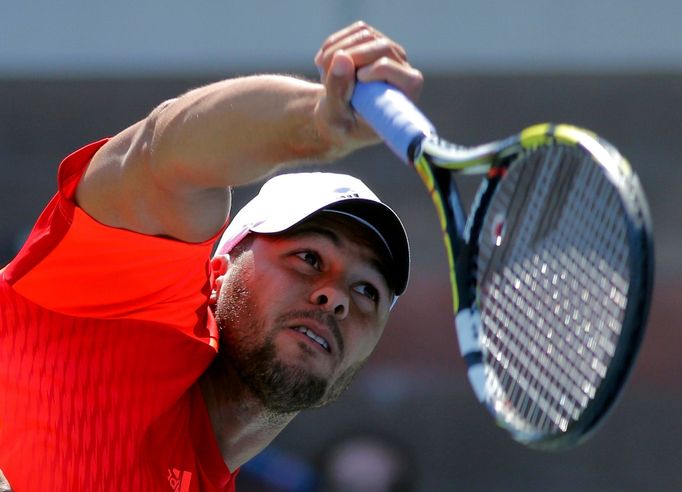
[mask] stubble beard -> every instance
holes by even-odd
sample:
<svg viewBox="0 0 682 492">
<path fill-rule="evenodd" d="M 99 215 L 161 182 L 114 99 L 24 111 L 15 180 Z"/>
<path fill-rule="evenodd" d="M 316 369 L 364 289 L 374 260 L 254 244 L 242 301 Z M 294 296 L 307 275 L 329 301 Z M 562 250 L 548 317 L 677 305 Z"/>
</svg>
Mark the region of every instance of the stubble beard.
<svg viewBox="0 0 682 492">
<path fill-rule="evenodd" d="M 287 329 L 279 322 L 275 321 L 273 329 L 268 330 L 266 324 L 258 314 L 259 310 L 249 289 L 238 273 L 225 280 L 216 313 L 216 318 L 221 330 L 221 352 L 226 364 L 234 369 L 239 378 L 266 410 L 279 414 L 288 414 L 311 408 L 323 406 L 337 399 L 348 387 L 365 361 L 358 362 L 345 371 L 331 387 L 326 379 L 313 374 L 301 367 L 286 364 L 278 358 L 274 337 L 283 329 Z M 260 342 L 257 337 L 267 332 L 266 339 Z"/>
</svg>

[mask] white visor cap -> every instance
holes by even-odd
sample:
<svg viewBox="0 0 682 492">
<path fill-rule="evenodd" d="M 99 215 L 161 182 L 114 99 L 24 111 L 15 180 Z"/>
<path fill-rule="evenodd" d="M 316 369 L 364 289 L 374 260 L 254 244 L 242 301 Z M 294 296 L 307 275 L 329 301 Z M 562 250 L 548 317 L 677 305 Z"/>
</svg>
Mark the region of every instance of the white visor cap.
<svg viewBox="0 0 682 492">
<path fill-rule="evenodd" d="M 410 259 L 408 239 L 402 223 L 396 213 L 379 199 L 362 181 L 349 175 L 322 172 L 284 174 L 273 177 L 264 184 L 259 193 L 234 216 L 222 236 L 214 254 L 227 254 L 245 237 L 251 232 L 267 234 L 283 232 L 315 213 L 319 211 L 337 212 L 356 220 L 374 232 L 385 245 L 390 257 L 396 296 L 405 292 L 409 276 Z"/>
</svg>

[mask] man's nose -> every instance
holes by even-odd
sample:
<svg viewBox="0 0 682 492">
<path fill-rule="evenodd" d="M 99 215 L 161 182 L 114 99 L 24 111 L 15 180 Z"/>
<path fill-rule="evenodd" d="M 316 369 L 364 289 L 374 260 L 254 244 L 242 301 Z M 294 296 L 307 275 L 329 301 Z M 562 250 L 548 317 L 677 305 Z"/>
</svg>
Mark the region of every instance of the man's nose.
<svg viewBox="0 0 682 492">
<path fill-rule="evenodd" d="M 339 320 L 345 319 L 349 311 L 349 296 L 347 292 L 338 286 L 331 284 L 327 284 L 315 290 L 311 296 L 311 302 L 317 306 L 323 306 L 328 312 L 332 313 Z"/>
</svg>

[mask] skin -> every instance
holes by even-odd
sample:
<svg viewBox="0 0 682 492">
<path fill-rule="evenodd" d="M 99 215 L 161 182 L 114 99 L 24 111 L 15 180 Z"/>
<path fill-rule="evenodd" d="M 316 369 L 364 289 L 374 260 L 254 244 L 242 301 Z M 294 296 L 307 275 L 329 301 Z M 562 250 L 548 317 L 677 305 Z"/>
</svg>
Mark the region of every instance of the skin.
<svg viewBox="0 0 682 492">
<path fill-rule="evenodd" d="M 103 224 L 145 234 L 166 236 L 189 242 L 201 242 L 214 236 L 227 220 L 230 209 L 230 188 L 265 178 L 277 170 L 310 161 L 330 161 L 378 141 L 370 128 L 348 106 L 355 81 L 387 81 L 416 101 L 423 85 L 423 75 L 409 64 L 404 48 L 364 22 L 357 22 L 327 37 L 313 59 L 322 76 L 319 84 L 285 76 L 263 75 L 221 81 L 192 91 L 158 106 L 145 118 L 117 134 L 96 153 L 77 187 L 76 201 L 83 210 Z M 305 402 L 312 407 L 335 399 L 377 344 L 388 316 L 389 294 L 385 292 L 374 309 L 367 309 L 366 294 L 358 294 L 358 284 L 379 273 L 372 268 L 372 250 L 349 239 L 354 235 L 339 233 L 340 242 L 330 241 L 328 235 L 315 234 L 289 239 L 256 238 L 250 251 L 233 264 L 220 257 L 213 262 L 220 279 L 215 288 L 227 298 L 241 288 L 253 301 L 249 313 L 261 312 L 262 321 L 258 341 L 271 337 L 277 359 L 284 365 L 318 377 L 325 383 L 321 399 Z M 299 411 L 269 408 L 241 379 L 230 356 L 220 356 L 199 382 L 225 462 L 233 470 L 262 450 Z M 308 324 L 334 341 L 331 354 L 321 350 L 306 337 L 277 323 L 277 315 L 309 313 L 301 320 L 292 317 L 286 323 Z M 326 268 L 314 269 L 307 258 L 284 252 L 294 244 L 320 247 Z M 222 340 L 234 344 L 244 324 L 222 319 L 235 340 Z M 0 492 L 12 490 L 0 470 Z M 219 307 L 228 302 L 218 300 L 218 316 L 230 316 Z M 322 312 L 334 322 L 319 321 Z M 329 330 L 341 333 L 337 338 L 329 334 Z M 255 344 L 250 335 L 241 339 Z M 337 344 L 343 339 L 343 353 Z M 339 329 L 324 328 L 330 323 Z"/>
<path fill-rule="evenodd" d="M 402 47 L 371 26 L 359 21 L 327 37 L 314 58 L 322 77 L 318 83 L 277 75 L 264 75 L 226 80 L 196 89 L 156 107 L 148 117 L 117 134 L 95 154 L 76 191 L 76 202 L 91 216 L 104 224 L 152 235 L 162 235 L 189 242 L 201 242 L 214 236 L 229 218 L 231 188 L 265 178 L 276 171 L 306 162 L 330 161 L 379 141 L 370 128 L 353 112 L 349 104 L 356 78 L 362 81 L 386 80 L 415 101 L 424 83 L 421 73 L 410 65 Z M 329 284 L 315 284 L 292 278 L 266 297 L 263 293 L 275 278 L 285 277 L 283 267 L 262 268 L 263 262 L 274 264 L 265 243 L 275 250 L 279 243 L 255 240 L 253 249 L 240 264 L 229 264 L 223 259 L 216 259 L 217 271 L 241 271 L 257 310 L 264 316 L 264 329 L 272 329 L 275 314 L 301 308 L 324 286 L 327 302 L 316 307 L 321 310 L 332 305 L 344 312 L 340 321 L 347 354 L 321 355 L 299 332 L 273 333 L 276 356 L 324 379 L 331 387 L 370 353 L 379 338 L 388 310 L 367 330 L 367 323 L 346 284 L 343 291 L 341 279 L 361 268 L 350 260 L 361 252 L 344 247 L 334 252 L 340 266 L 328 275 Z M 201 386 L 224 459 L 232 470 L 264 448 L 296 412 L 275 412 L 254 401 L 253 394 L 221 356 L 207 374 L 216 378 L 203 377 Z M 284 305 L 277 300 L 290 291 L 299 294 Z M 217 286 L 224 284 L 235 287 L 228 274 Z"/>
<path fill-rule="evenodd" d="M 316 54 L 315 63 L 323 75 L 319 84 L 290 77 L 265 75 L 225 80 L 192 91 L 160 105 L 146 118 L 119 133 L 97 152 L 79 184 L 76 195 L 79 205 L 101 223 L 152 235 L 163 235 L 191 242 L 200 242 L 213 236 L 227 220 L 230 206 L 230 188 L 262 179 L 277 170 L 310 161 L 330 161 L 378 141 L 371 129 L 350 109 L 349 103 L 356 77 L 361 81 L 386 80 L 414 99 L 420 94 L 423 76 L 407 62 L 404 49 L 372 27 L 360 21 L 330 36 Z"/>
<path fill-rule="evenodd" d="M 331 161 L 379 141 L 375 134 L 348 106 L 355 81 L 387 81 L 416 101 L 423 84 L 422 74 L 408 63 L 404 48 L 374 28 L 359 21 L 327 37 L 313 60 L 322 75 L 318 83 L 277 75 L 262 75 L 226 80 L 202 87 L 161 104 L 145 118 L 115 135 L 95 154 L 76 190 L 76 202 L 88 214 L 103 224 L 151 235 L 161 235 L 189 242 L 201 242 L 214 236 L 226 222 L 230 209 L 231 188 L 260 180 L 281 169 L 307 162 Z M 350 281 L 368 273 L 365 251 L 355 250 L 346 236 L 341 246 L 325 247 L 326 263 L 335 267 L 307 276 L 284 265 L 297 262 L 290 256 L 278 256 L 286 241 L 255 239 L 252 250 L 235 264 L 218 257 L 213 264 L 222 277 L 216 289 L 237 288 L 230 272 L 242 271 L 245 285 L 263 319 L 261 339 L 271 333 L 278 358 L 326 381 L 322 402 L 332 398 L 343 382 L 362 362 L 378 342 L 389 308 L 384 305 L 372 315 L 366 313 Z M 223 457 L 232 470 L 262 450 L 296 413 L 269 410 L 240 379 L 227 358 L 220 356 L 200 382 Z M 320 353 L 303 335 L 290 331 L 273 332 L 277 313 L 283 314 L 293 309 L 326 311 L 337 320 L 346 352 Z M 0 473 L 0 487 L 9 488 Z M 268 286 L 277 281 L 276 291 Z"/>
<path fill-rule="evenodd" d="M 377 345 L 388 319 L 392 291 L 376 266 L 378 252 L 369 246 L 355 241 L 358 230 L 354 223 L 341 226 L 318 219 L 309 222 L 292 234 L 273 236 L 256 235 L 247 249 L 234 259 L 219 278 L 215 317 L 221 327 L 222 352 L 200 382 L 224 460 L 232 470 L 240 466 L 258 453 L 303 409 L 324 405 L 336 399 L 344 390 Z M 304 325 L 329 342 L 329 351 L 293 328 Z M 265 373 L 272 375 L 262 380 L 251 375 Z"/>
</svg>

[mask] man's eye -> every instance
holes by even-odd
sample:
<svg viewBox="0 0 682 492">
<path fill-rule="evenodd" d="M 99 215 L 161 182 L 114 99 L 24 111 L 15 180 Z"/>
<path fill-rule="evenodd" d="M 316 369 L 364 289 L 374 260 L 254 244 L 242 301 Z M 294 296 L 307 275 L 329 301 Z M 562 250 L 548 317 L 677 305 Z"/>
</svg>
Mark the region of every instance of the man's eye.
<svg viewBox="0 0 682 492">
<path fill-rule="evenodd" d="M 315 253 L 311 251 L 304 251 L 296 254 L 296 256 L 316 269 L 320 269 L 320 260 L 319 256 Z"/>
<path fill-rule="evenodd" d="M 372 285 L 367 283 L 364 283 L 357 286 L 356 289 L 360 294 L 368 298 L 374 302 L 374 303 L 378 303 L 380 298 L 378 289 Z"/>
</svg>

